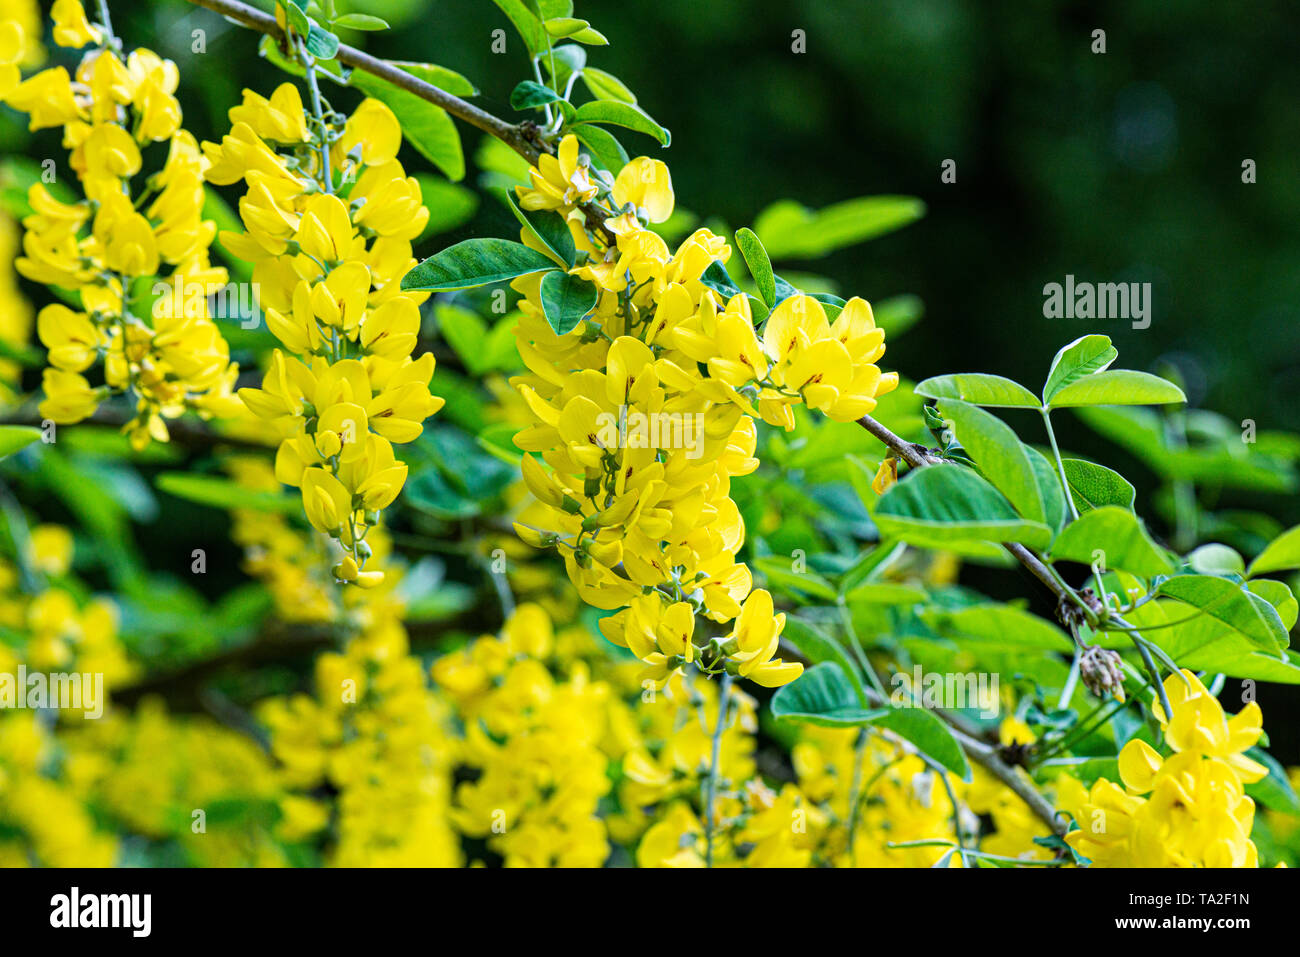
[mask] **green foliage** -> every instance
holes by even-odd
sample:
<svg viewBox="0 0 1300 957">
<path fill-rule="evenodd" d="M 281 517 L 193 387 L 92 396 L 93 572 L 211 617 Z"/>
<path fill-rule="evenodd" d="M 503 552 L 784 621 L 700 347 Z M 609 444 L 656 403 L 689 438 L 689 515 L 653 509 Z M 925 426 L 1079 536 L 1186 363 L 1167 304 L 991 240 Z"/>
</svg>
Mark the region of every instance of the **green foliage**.
<svg viewBox="0 0 1300 957">
<path fill-rule="evenodd" d="M 0 459 L 9 456 L 40 439 L 41 433 L 38 428 L 26 426 L 0 425 Z"/>
<path fill-rule="evenodd" d="M 1175 568 L 1166 551 L 1154 542 L 1140 520 L 1130 510 L 1114 505 L 1106 505 L 1087 511 L 1065 528 L 1052 546 L 1052 558 L 1059 560 L 1068 560 L 1090 565 L 1100 559 L 1102 567 L 1120 569 L 1147 579 L 1174 573 Z"/>
<path fill-rule="evenodd" d="M 555 264 L 549 257 L 522 244 L 500 239 L 482 238 L 462 241 L 425 260 L 413 268 L 402 280 L 403 290 L 428 291 L 447 291 L 473 288 L 555 268 Z"/>
<path fill-rule="evenodd" d="M 546 319 L 557 334 L 564 335 L 576 327 L 595 307 L 599 293 L 594 283 L 558 270 L 553 270 L 544 275 L 540 287 L 540 297 Z"/>
<path fill-rule="evenodd" d="M 940 549 L 960 541 L 1022 542 L 1033 547 L 1044 547 L 1050 539 L 1050 529 L 1044 523 L 1020 517 L 995 487 L 972 471 L 958 466 L 924 468 L 910 475 L 881 497 L 872 516 L 883 532 L 913 544 Z"/>
<path fill-rule="evenodd" d="M 754 229 L 773 259 L 803 259 L 818 258 L 832 251 L 883 235 L 916 221 L 925 214 L 925 205 L 919 199 L 899 196 L 873 196 L 844 201 L 815 212 L 791 200 L 780 201 L 764 209 L 755 219 Z"/>
<path fill-rule="evenodd" d="M 852 684 L 841 666 L 832 661 L 826 661 L 813 666 L 797 681 L 778 689 L 771 701 L 772 715 L 777 718 L 831 727 L 863 725 L 884 717 L 890 712 L 886 708 L 863 709 Z"/>
</svg>

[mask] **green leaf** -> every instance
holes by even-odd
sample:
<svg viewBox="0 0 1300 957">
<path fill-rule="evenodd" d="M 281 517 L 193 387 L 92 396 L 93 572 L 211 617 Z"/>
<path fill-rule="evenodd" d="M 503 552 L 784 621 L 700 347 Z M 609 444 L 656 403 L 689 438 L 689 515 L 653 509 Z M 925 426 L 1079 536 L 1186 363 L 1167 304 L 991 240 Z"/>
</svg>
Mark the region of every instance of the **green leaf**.
<svg viewBox="0 0 1300 957">
<path fill-rule="evenodd" d="M 1300 816 L 1300 799 L 1291 785 L 1285 768 L 1274 758 L 1261 748 L 1251 747 L 1245 751 L 1245 756 L 1267 767 L 1270 771 L 1265 778 L 1259 781 L 1245 786 L 1245 791 L 1249 796 L 1273 810 Z"/>
<path fill-rule="evenodd" d="M 1031 547 L 1045 547 L 1051 539 L 1050 529 L 1044 523 L 1020 518 L 1000 492 L 972 470 L 958 466 L 943 465 L 914 470 L 879 499 L 873 517 L 883 533 L 920 546 L 939 548 L 955 541 L 1021 542 Z"/>
<path fill-rule="evenodd" d="M 873 722 L 876 726 L 890 730 L 909 741 L 938 764 L 958 775 L 966 782 L 971 781 L 971 769 L 957 741 L 944 723 L 930 712 L 918 707 L 895 707 L 889 709 L 887 714 Z"/>
<path fill-rule="evenodd" d="M 705 270 L 700 280 L 704 285 L 728 299 L 742 292 L 732 279 L 724 266 L 721 262 L 714 260 Z"/>
<path fill-rule="evenodd" d="M 18 451 L 41 438 L 41 431 L 38 427 L 10 425 L 0 425 L 0 458 L 6 457 Z"/>
<path fill-rule="evenodd" d="M 304 6 L 294 2 L 283 2 L 278 5 L 284 10 L 286 22 L 294 33 L 305 38 L 309 33 L 312 22 L 305 12 Z"/>
<path fill-rule="evenodd" d="M 629 158 L 621 144 L 609 131 L 597 126 L 589 125 L 581 125 L 573 130 L 579 141 L 588 151 L 596 165 L 616 176 L 627 163 Z"/>
<path fill-rule="evenodd" d="M 1201 574 L 1222 576 L 1227 575 L 1245 576 L 1245 564 L 1243 558 L 1235 549 L 1220 543 L 1208 543 L 1197 548 L 1187 556 L 1188 563 L 1193 570 Z"/>
<path fill-rule="evenodd" d="M 747 228 L 741 228 L 734 233 L 737 245 L 766 305 L 771 308 L 777 304 L 776 284 L 770 260 L 761 242 L 753 231 Z"/>
<path fill-rule="evenodd" d="M 591 45 L 603 46 L 608 45 L 608 40 L 602 33 L 590 27 L 569 35 L 569 38 L 580 43 Z"/>
<path fill-rule="evenodd" d="M 157 488 L 174 496 L 200 504 L 225 510 L 246 509 L 294 514 L 301 509 L 300 497 L 277 492 L 251 490 L 233 480 L 217 476 L 184 472 L 164 472 L 156 475 L 155 484 Z"/>
<path fill-rule="evenodd" d="M 770 704 L 771 713 L 776 718 L 830 727 L 864 725 L 887 714 L 889 708 L 865 709 L 861 706 L 853 684 L 841 666 L 831 661 L 825 661 L 810 668 L 792 682 L 779 688 L 772 697 Z"/>
<path fill-rule="evenodd" d="M 954 400 L 945 400 L 941 405 L 941 411 L 953 424 L 958 440 L 987 479 L 1010 500 L 1022 517 L 1047 524 L 1047 515 L 1044 500 L 1039 488 L 1029 453 L 1011 428 L 995 416 L 974 405 Z"/>
<path fill-rule="evenodd" d="M 430 257 L 413 268 L 402 280 L 401 289 L 417 291 L 445 291 L 470 288 L 511 279 L 538 271 L 555 269 L 555 264 L 549 257 L 520 243 L 494 238 L 477 238 L 462 241 Z"/>
<path fill-rule="evenodd" d="M 753 560 L 752 564 L 768 578 L 770 584 L 780 586 L 785 590 L 817 597 L 829 601 L 835 601 L 838 593 L 835 588 L 825 579 L 811 571 L 797 572 L 792 570 L 790 559 L 778 556 L 764 556 Z"/>
<path fill-rule="evenodd" d="M 618 101 L 633 104 L 637 102 L 636 97 L 626 85 L 614 75 L 593 67 L 586 67 L 582 73 L 582 79 L 592 95 L 598 99 Z"/>
<path fill-rule="evenodd" d="M 1287 646 L 1288 640 L 1287 632 L 1273 606 L 1259 596 L 1245 590 L 1239 585 L 1227 579 L 1206 575 L 1181 575 L 1164 580 L 1156 590 L 1159 595 L 1176 599 L 1198 609 L 1247 638 L 1253 645 L 1267 652 L 1277 653 Z"/>
<path fill-rule="evenodd" d="M 526 3 L 521 0 L 493 0 L 497 7 L 504 12 L 524 41 L 530 55 L 535 56 L 545 51 L 547 47 L 547 37 L 541 23 L 541 15 L 536 2 L 532 0 Z"/>
<path fill-rule="evenodd" d="M 1287 584 L 1271 579 L 1261 579 L 1248 582 L 1247 586 L 1251 592 L 1259 596 L 1272 605 L 1277 612 L 1285 629 L 1289 632 L 1294 628 L 1300 616 L 1300 604 Z"/>
<path fill-rule="evenodd" d="M 587 52 L 581 45 L 571 43 L 553 47 L 549 55 L 541 60 L 549 73 L 554 69 L 551 74 L 552 84 L 555 89 L 566 89 L 573 74 L 585 75 Z"/>
<path fill-rule="evenodd" d="M 1048 403 L 1049 408 L 1107 405 L 1148 405 L 1186 402 L 1186 397 L 1180 388 L 1167 380 L 1151 374 L 1132 370 L 1109 370 L 1086 376 L 1058 389 Z"/>
<path fill-rule="evenodd" d="M 1141 522 L 1131 511 L 1112 504 L 1089 510 L 1067 526 L 1052 546 L 1052 559 L 1073 561 L 1091 565 L 1096 551 L 1102 551 L 1104 568 L 1124 570 L 1143 578 L 1172 574 L 1175 569 L 1167 553 L 1152 541 Z"/>
<path fill-rule="evenodd" d="M 869 702 L 860 666 L 840 642 L 812 624 L 793 616 L 788 616 L 781 639 L 792 645 L 813 665 L 828 661 L 838 664 L 853 684 L 860 705 L 865 709 Z"/>
<path fill-rule="evenodd" d="M 545 210 L 524 210 L 516 203 L 515 198 L 509 190 L 501 190 L 500 195 L 522 226 L 533 236 L 535 240 L 549 250 L 557 265 L 567 269 L 573 266 L 576 256 L 576 250 L 572 234 L 563 218 L 556 212 Z"/>
<path fill-rule="evenodd" d="M 919 396 L 935 399 L 958 399 L 978 406 L 1012 408 L 1040 408 L 1040 401 L 1028 389 L 1012 380 L 997 375 L 978 373 L 959 373 L 928 378 L 915 386 L 914 391 Z"/>
<path fill-rule="evenodd" d="M 597 100 L 582 105 L 578 108 L 572 121 L 574 125 L 600 123 L 621 126 L 653 137 L 664 146 L 670 145 L 671 135 L 668 130 L 661 126 L 638 107 L 632 104 L 617 101 Z"/>
<path fill-rule="evenodd" d="M 352 70 L 349 83 L 369 96 L 384 103 L 400 118 L 404 138 L 453 182 L 462 179 L 465 172 L 464 158 L 459 134 L 450 116 L 441 108 L 374 75 L 361 70 Z"/>
<path fill-rule="evenodd" d="M 1046 524 L 1052 529 L 1054 535 L 1063 529 L 1070 517 L 1067 505 L 1065 492 L 1062 486 L 1060 476 L 1052 462 L 1041 451 L 1021 443 L 1029 457 L 1037 486 L 1044 503 Z"/>
<path fill-rule="evenodd" d="M 340 40 L 336 35 L 312 22 L 305 40 L 305 45 L 308 51 L 319 60 L 331 60 L 336 54 L 340 45 Z"/>
<path fill-rule="evenodd" d="M 1054 357 L 1042 395 L 1044 405 L 1048 404 L 1057 393 L 1070 384 L 1084 377 L 1106 369 L 1118 356 L 1118 352 L 1113 346 L 1109 337 L 1102 335 L 1086 335 L 1063 347 Z"/>
<path fill-rule="evenodd" d="M 851 199 L 814 211 L 793 200 L 781 200 L 765 208 L 756 219 L 753 227 L 774 261 L 789 258 L 807 259 L 819 258 L 831 252 L 890 232 L 916 221 L 925 214 L 925 204 L 917 198 L 902 196 L 876 196 Z"/>
<path fill-rule="evenodd" d="M 1296 568 L 1300 568 L 1300 524 L 1277 536 L 1250 564 L 1247 575 L 1252 576 Z"/>
<path fill-rule="evenodd" d="M 582 31 L 590 28 L 590 24 L 587 20 L 565 16 L 552 18 L 545 21 L 544 28 L 551 37 L 559 39 L 570 37 Z"/>
<path fill-rule="evenodd" d="M 389 24 L 381 18 L 371 15 L 359 13 L 350 13 L 341 16 L 331 21 L 331 27 L 349 29 L 359 31 L 380 31 L 389 29 Z"/>
<path fill-rule="evenodd" d="M 478 91 L 472 82 L 461 73 L 440 65 L 424 62 L 400 60 L 393 60 L 388 62 L 421 80 L 446 92 L 459 97 L 468 97 L 477 95 Z"/>
<path fill-rule="evenodd" d="M 1056 651 L 1068 651 L 1071 647 L 1071 639 L 1054 624 L 1027 611 L 1005 604 L 980 604 L 952 610 L 934 608 L 921 612 L 921 618 L 926 624 L 944 636 L 987 642 L 997 646 L 1028 648 Z"/>
<path fill-rule="evenodd" d="M 533 109 L 554 102 L 562 100 L 561 96 L 549 87 L 532 80 L 525 80 L 516 85 L 510 96 L 510 105 L 517 110 Z"/>
<path fill-rule="evenodd" d="M 1135 500 L 1135 488 L 1117 472 L 1103 466 L 1080 459 L 1066 458 L 1062 461 L 1072 497 L 1080 514 L 1093 509 L 1111 505 L 1131 510 Z"/>
<path fill-rule="evenodd" d="M 594 309 L 598 298 L 598 290 L 594 283 L 555 269 L 543 277 L 540 288 L 540 297 L 544 313 L 553 330 L 560 336 L 569 332 Z"/>
</svg>

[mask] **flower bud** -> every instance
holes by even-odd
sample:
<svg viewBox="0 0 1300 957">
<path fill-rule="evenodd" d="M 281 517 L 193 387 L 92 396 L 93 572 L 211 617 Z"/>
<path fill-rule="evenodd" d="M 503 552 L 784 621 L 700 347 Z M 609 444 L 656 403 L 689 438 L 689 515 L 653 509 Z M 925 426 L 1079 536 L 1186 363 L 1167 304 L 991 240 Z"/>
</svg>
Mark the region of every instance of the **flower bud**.
<svg viewBox="0 0 1300 957">
<path fill-rule="evenodd" d="M 1085 648 L 1080 659 L 1080 679 L 1091 692 L 1099 697 L 1104 697 L 1109 693 L 1122 703 L 1125 699 L 1123 685 L 1123 672 L 1120 665 L 1121 659 L 1117 652 L 1096 646 L 1090 646 Z"/>
</svg>

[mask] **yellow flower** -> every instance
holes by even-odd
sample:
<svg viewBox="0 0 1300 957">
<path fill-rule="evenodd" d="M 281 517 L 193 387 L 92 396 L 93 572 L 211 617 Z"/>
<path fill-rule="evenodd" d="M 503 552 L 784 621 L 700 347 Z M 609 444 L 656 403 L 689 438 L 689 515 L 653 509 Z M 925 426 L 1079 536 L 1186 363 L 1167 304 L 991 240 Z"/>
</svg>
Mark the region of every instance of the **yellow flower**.
<svg viewBox="0 0 1300 957">
<path fill-rule="evenodd" d="M 641 210 L 649 222 L 662 223 L 671 216 L 674 204 L 674 196 L 669 169 L 663 162 L 646 157 L 641 157 L 628 162 L 616 177 L 612 193 L 614 201 L 620 208 L 630 204 L 637 210 Z"/>
<path fill-rule="evenodd" d="M 307 126 L 297 88 L 285 83 L 268 99 L 246 90 L 242 104 L 229 112 L 233 130 L 218 144 L 204 143 L 208 179 L 221 185 L 244 179 L 249 189 L 239 203 L 244 234 L 222 234 L 227 250 L 254 263 L 254 277 L 269 329 L 290 354 L 275 350 L 260 389 L 240 389 L 239 397 L 250 412 L 271 424 L 280 438 L 274 473 L 280 481 L 301 487 L 304 509 L 313 526 L 335 538 L 349 554 L 334 565 L 336 579 L 365 588 L 379 587 L 385 576 L 367 565 L 373 553 L 365 538 L 406 483 L 407 466 L 395 458 L 392 443 L 408 443 L 421 436 L 424 421 L 444 404 L 428 390 L 435 366 L 431 352 L 412 359 L 418 340 L 422 295 L 400 291 L 400 279 L 413 263 L 408 242 L 422 231 L 427 215 L 416 179 L 406 176 L 396 158 L 401 130 L 387 106 L 366 99 L 331 141 L 333 168 L 343 186 L 326 181 L 313 148 L 311 163 L 291 162 L 277 150 L 300 143 L 315 145 L 319 133 Z"/>
<path fill-rule="evenodd" d="M 97 44 L 101 42 L 102 36 L 101 31 L 89 23 L 82 5 L 78 0 L 55 0 L 51 10 L 54 26 L 53 34 L 55 42 L 61 46 L 77 49 L 93 43 Z"/>
<path fill-rule="evenodd" d="M 6 102 L 16 109 L 29 114 L 29 129 L 35 130 L 64 125 L 78 119 L 81 115 L 73 95 L 71 80 L 66 68 L 56 67 L 41 72 L 22 82 L 6 96 Z"/>
<path fill-rule="evenodd" d="M 587 161 L 579 154 L 579 144 L 576 136 L 569 134 L 562 139 L 556 155 L 544 154 L 539 158 L 538 165 L 529 172 L 532 188 L 516 187 L 522 208 L 529 210 L 554 209 L 566 211 L 593 199 L 599 189 L 591 181 Z"/>
</svg>

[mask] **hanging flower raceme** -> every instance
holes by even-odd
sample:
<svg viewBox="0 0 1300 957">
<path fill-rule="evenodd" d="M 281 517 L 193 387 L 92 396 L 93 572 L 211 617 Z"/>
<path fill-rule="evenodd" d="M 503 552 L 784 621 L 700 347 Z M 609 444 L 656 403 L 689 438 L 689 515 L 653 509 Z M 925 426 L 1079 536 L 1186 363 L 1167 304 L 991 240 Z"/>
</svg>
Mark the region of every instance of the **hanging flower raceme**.
<svg viewBox="0 0 1300 957">
<path fill-rule="evenodd" d="M 165 421 L 194 410 L 205 417 L 239 412 L 230 390 L 238 369 L 229 362 L 228 346 L 208 314 L 207 295 L 226 284 L 226 272 L 208 261 L 216 224 L 203 219 L 205 161 L 193 137 L 181 128 L 181 111 L 174 95 L 179 77 L 175 64 L 141 48 L 120 59 L 115 42 L 102 28 L 89 24 L 78 0 L 60 0 L 54 6 L 56 43 L 75 48 L 91 45 L 72 76 L 63 66 L 46 69 L 15 85 L 15 71 L 31 42 L 16 20 L 0 24 L 0 94 L 9 105 L 28 114 L 32 131 L 60 126 L 83 197 L 66 202 L 40 182 L 30 186 L 22 256 L 14 264 L 25 278 L 75 293 L 74 305 L 48 305 L 37 317 L 37 332 L 49 352 L 40 414 L 60 424 L 88 418 L 109 395 L 128 393 L 136 400 L 135 414 L 125 428 L 136 448 L 169 438 Z M 151 145 L 169 144 L 161 170 L 136 183 Z M 83 373 L 102 361 L 104 384 L 93 386 Z"/>
<path fill-rule="evenodd" d="M 372 551 L 364 536 L 405 484 L 408 467 L 395 456 L 393 445 L 412 442 L 444 401 L 429 392 L 435 360 L 430 352 L 413 359 L 420 322 L 419 305 L 428 294 L 401 292 L 400 280 L 414 263 L 410 245 L 428 219 L 418 186 L 395 158 L 402 139 L 397 119 L 383 103 L 366 99 L 348 119 L 332 112 L 309 125 L 297 87 L 286 82 L 268 99 L 246 90 L 242 104 L 229 112 L 233 130 L 219 144 L 204 143 L 210 181 L 224 186 L 243 179 L 248 190 L 238 205 L 246 232 L 221 236 L 231 253 L 254 264 L 254 284 L 269 327 L 284 348 L 275 350 L 261 386 L 238 391 L 247 409 L 276 428 L 281 438 L 275 468 L 280 481 L 301 489 L 305 512 L 313 526 L 337 539 L 347 553 L 334 568 L 337 579 L 372 588 L 384 574 L 365 567 Z"/>
<path fill-rule="evenodd" d="M 1170 720 L 1158 702 L 1153 706 L 1173 755 L 1166 757 L 1141 739 L 1129 740 L 1118 756 L 1122 786 L 1102 777 L 1087 791 L 1073 778 L 1063 777 L 1062 805 L 1073 813 L 1079 826 L 1065 837 L 1071 847 L 1100 867 L 1163 867 L 1186 866 L 1229 867 L 1258 867 L 1258 851 L 1250 839 L 1255 806 L 1243 787 L 1267 777 L 1268 769 L 1245 754 L 1262 735 L 1262 713 L 1254 701 L 1229 720 L 1217 700 L 1193 673 L 1185 669 L 1166 679 L 1164 687 L 1174 714 Z"/>
<path fill-rule="evenodd" d="M 744 539 L 744 523 L 730 495 L 730 479 L 755 470 L 756 419 L 793 429 L 792 405 L 799 402 L 849 422 L 874 409 L 876 397 L 896 387 L 898 375 L 878 369 L 884 339 L 865 300 L 851 299 L 831 322 L 821 301 L 797 293 L 777 304 L 759 335 L 747 295 L 723 296 L 704 274 L 715 262 L 725 264 L 732 252 L 724 239 L 700 228 L 673 251 L 649 225 L 667 220 L 675 204 L 670 174 L 663 162 L 644 157 L 630 161 L 615 178 L 592 168 L 572 135 L 564 137 L 555 156 L 543 155 L 518 194 L 523 210 L 553 210 L 565 219 L 579 254 L 571 273 L 597 286 L 595 309 L 573 330 L 559 336 L 546 320 L 539 273 L 519 278 L 513 286 L 524 295 L 516 341 L 529 373 L 514 380 L 535 419 L 515 440 L 525 454 L 523 476 L 543 508 L 536 521 L 516 525 L 525 542 L 561 548 L 571 578 L 590 605 L 620 612 L 601 623 L 607 638 L 631 648 L 646 664 L 645 678 L 661 686 L 673 672 L 693 662 L 712 674 L 724 670 L 768 686 L 781 686 L 797 677 L 802 667 L 773 658 L 783 624 L 766 592 L 752 592 L 752 574 L 735 556 Z M 696 632 L 696 614 L 722 624 L 737 621 L 732 633 L 712 638 Z M 603 229 L 589 230 L 583 206 L 608 201 Z M 530 230 L 524 229 L 522 241 L 539 249 Z"/>
</svg>

